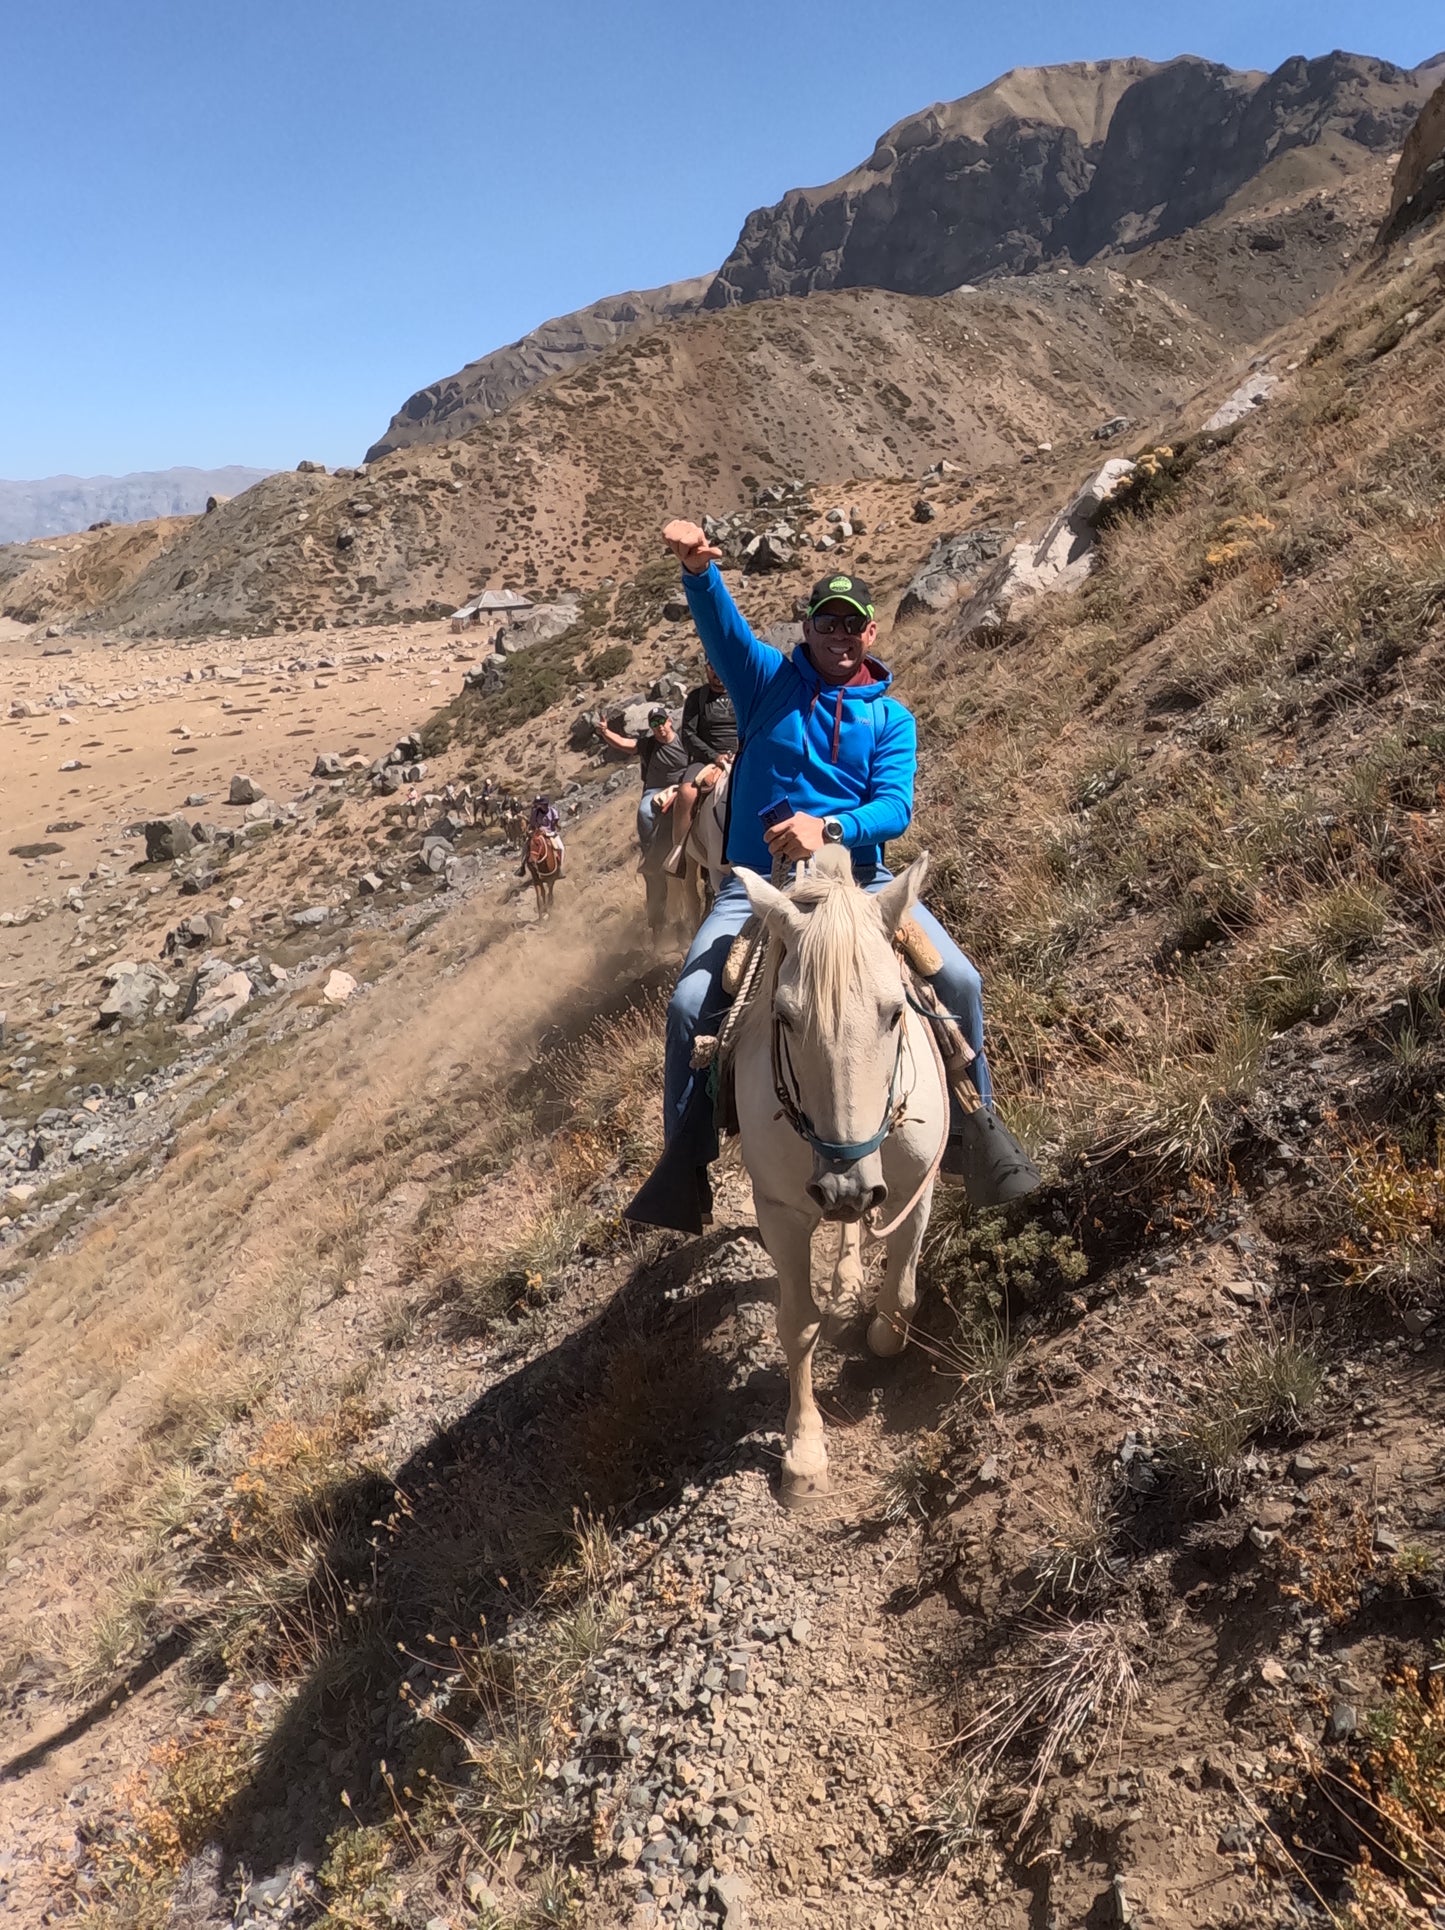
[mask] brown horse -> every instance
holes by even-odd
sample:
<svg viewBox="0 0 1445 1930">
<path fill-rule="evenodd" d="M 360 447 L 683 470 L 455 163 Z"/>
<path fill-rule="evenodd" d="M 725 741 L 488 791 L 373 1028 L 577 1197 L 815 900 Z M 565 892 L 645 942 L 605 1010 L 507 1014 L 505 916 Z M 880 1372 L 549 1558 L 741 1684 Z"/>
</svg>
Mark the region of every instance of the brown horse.
<svg viewBox="0 0 1445 1930">
<path fill-rule="evenodd" d="M 562 860 L 562 847 L 559 840 L 545 830 L 535 830 L 528 836 L 525 855 L 526 868 L 536 895 L 537 912 L 539 920 L 546 918 L 550 911 L 554 887 L 561 870 Z"/>
</svg>

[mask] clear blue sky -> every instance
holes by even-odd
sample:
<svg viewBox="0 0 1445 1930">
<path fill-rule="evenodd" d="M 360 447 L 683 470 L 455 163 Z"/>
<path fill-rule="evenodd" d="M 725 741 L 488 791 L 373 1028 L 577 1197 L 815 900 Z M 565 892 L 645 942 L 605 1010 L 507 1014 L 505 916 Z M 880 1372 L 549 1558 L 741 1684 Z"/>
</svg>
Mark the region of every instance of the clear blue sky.
<svg viewBox="0 0 1445 1930">
<path fill-rule="evenodd" d="M 0 477 L 358 458 L 407 395 L 550 316 L 615 291 L 697 274 L 723 260 L 747 212 L 793 186 L 826 181 L 864 157 L 884 126 L 934 100 L 965 94 L 1011 66 L 1134 53 L 1160 58 L 1185 51 L 1252 68 L 1340 46 L 1414 65 L 1445 43 L 1439 0 L 1376 0 L 1369 6 L 1283 0 L 1117 0 L 1107 9 L 1066 0 L 731 0 L 725 5 L 553 0 L 0 0 L 4 103 L 0 118 Z"/>
</svg>

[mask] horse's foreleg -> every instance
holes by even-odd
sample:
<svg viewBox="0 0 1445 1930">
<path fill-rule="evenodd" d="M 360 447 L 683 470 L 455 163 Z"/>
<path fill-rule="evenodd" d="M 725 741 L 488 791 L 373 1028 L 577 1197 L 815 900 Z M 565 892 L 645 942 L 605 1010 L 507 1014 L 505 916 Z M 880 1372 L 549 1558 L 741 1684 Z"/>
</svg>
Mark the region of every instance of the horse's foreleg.
<svg viewBox="0 0 1445 1930">
<path fill-rule="evenodd" d="M 820 1330 L 820 1314 L 812 1296 L 810 1262 L 812 1223 L 796 1211 L 773 1202 L 755 1200 L 760 1233 L 777 1269 L 779 1284 L 778 1337 L 787 1361 L 790 1390 L 782 1468 L 781 1496 L 785 1506 L 803 1506 L 828 1492 L 827 1460 L 822 1420 L 815 1404 L 812 1381 L 813 1356 Z"/>
<path fill-rule="evenodd" d="M 835 1310 L 856 1305 L 861 1296 L 865 1275 L 861 1252 L 862 1240 L 862 1228 L 859 1222 L 841 1223 L 839 1251 L 832 1278 L 832 1303 Z"/>
<path fill-rule="evenodd" d="M 916 1271 L 931 1208 L 932 1194 L 931 1185 L 906 1219 L 888 1238 L 886 1267 L 867 1337 L 871 1352 L 884 1358 L 898 1355 L 905 1346 L 917 1299 Z"/>
</svg>

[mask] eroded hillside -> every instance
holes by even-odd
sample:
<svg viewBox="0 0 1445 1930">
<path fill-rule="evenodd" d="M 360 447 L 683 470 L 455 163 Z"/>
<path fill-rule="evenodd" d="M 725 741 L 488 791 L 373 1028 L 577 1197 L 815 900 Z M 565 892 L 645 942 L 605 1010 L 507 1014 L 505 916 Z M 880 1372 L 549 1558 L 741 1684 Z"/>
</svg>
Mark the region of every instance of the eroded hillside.
<svg viewBox="0 0 1445 1930">
<path fill-rule="evenodd" d="M 126 586 L 75 614 L 88 625 L 133 635 L 307 629 L 450 611 L 478 587 L 511 583 L 542 593 L 584 588 L 637 567 L 654 504 L 688 500 L 723 512 L 749 502 L 758 480 L 794 476 L 860 480 L 914 476 L 943 453 L 971 474 L 1009 464 L 1041 442 L 1077 445 L 1097 423 L 1119 414 L 1148 418 L 1184 399 L 1218 366 L 1226 345 L 1175 303 L 1108 270 L 1084 270 L 1015 292 L 1005 287 L 925 301 L 864 290 L 691 318 L 625 341 L 589 366 L 557 378 L 453 443 L 396 452 L 357 475 L 306 473 L 273 477 L 180 532 Z M 9 594 L 12 608 L 27 596 L 23 575 Z"/>
<path fill-rule="evenodd" d="M 486 859 L 471 889 L 368 937 L 364 994 L 300 1023 L 243 1018 L 222 1080 L 198 1080 L 124 1194 L 34 1263 L 5 1318 L 6 1645 L 12 1780 L 0 1786 L 10 1904 L 115 1926 L 531 1924 L 911 1927 L 914 1923 L 1427 1926 L 1445 1904 L 1437 1650 L 1445 1628 L 1445 1444 L 1440 1417 L 1445 1043 L 1445 233 L 1437 219 L 1270 345 L 1280 384 L 1232 427 L 1203 431 L 1226 380 L 1125 449 L 1138 460 L 1084 587 L 966 629 L 963 598 L 901 624 L 885 643 L 924 728 L 923 795 L 910 845 L 933 852 L 932 899 L 983 965 L 1003 1104 L 1048 1168 L 1047 1190 L 1011 1215 L 970 1219 L 939 1198 L 919 1344 L 880 1370 L 841 1307 L 820 1370 L 838 1493 L 825 1516 L 783 1517 L 772 1498 L 784 1393 L 766 1305 L 773 1284 L 734 1171 L 707 1240 L 629 1242 L 616 1215 L 656 1150 L 660 996 L 671 964 L 639 953 L 624 797 L 586 816 L 550 929 L 497 919 L 505 881 Z M 642 572 L 556 642 L 559 703 L 511 727 L 495 693 L 457 699 L 427 729 L 438 781 L 552 760 L 559 778 L 608 779 L 569 729 L 599 645 L 635 651 L 609 696 L 678 655 L 662 572 Z M 932 481 L 933 525 L 908 521 L 916 477 L 868 486 L 870 569 L 889 608 L 939 535 L 1045 524 L 1087 467 L 1077 443 L 1067 464 Z M 386 837 L 358 771 L 336 796 L 347 864 Z M 756 622 L 787 617 L 808 553 L 776 576 L 735 579 Z M 326 845 L 279 831 L 273 870 L 320 868 Z M 361 932 L 357 897 L 327 931 L 341 965 Z M 398 856 L 426 830 L 422 804 L 388 819 Z M 817 505 L 846 492 L 824 471 L 804 472 Z"/>
</svg>

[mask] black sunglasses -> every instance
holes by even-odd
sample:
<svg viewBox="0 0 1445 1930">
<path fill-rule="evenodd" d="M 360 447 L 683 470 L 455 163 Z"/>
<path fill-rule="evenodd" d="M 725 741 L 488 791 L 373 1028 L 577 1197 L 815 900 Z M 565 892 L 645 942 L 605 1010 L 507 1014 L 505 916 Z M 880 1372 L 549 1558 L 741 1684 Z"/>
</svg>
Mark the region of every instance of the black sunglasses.
<svg viewBox="0 0 1445 1930">
<path fill-rule="evenodd" d="M 849 615 L 819 614 L 810 618 L 811 625 L 817 634 L 823 637 L 833 636 L 841 630 L 853 638 L 862 637 L 873 620 L 860 614 Z"/>
</svg>

